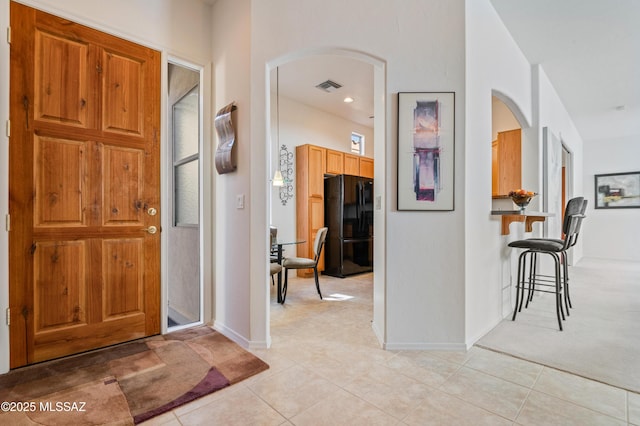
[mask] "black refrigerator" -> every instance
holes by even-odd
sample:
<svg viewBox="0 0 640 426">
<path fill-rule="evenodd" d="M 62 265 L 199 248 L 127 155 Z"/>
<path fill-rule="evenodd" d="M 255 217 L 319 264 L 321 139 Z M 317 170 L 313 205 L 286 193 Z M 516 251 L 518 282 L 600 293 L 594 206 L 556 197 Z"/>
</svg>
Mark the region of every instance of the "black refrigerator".
<svg viewBox="0 0 640 426">
<path fill-rule="evenodd" d="M 328 229 L 325 245 L 325 265 L 324 274 L 339 277 L 373 271 L 373 179 L 347 175 L 338 175 L 326 178 L 324 182 L 325 208 L 325 225 Z"/>
</svg>

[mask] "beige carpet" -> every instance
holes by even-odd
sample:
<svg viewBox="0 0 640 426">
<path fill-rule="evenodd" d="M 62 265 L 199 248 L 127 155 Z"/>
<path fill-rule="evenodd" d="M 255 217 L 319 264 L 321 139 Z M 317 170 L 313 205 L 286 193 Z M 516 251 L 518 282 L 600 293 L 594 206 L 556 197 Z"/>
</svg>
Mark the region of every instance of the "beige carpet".
<svg viewBox="0 0 640 426">
<path fill-rule="evenodd" d="M 509 318 L 504 320 L 490 332 L 477 342 L 477 346 L 501 352 L 635 392 L 640 392 L 640 263 L 606 261 L 586 259 L 570 269 L 571 297 L 573 304 L 570 315 L 563 324 L 564 331 L 558 331 L 554 295 L 538 293 L 527 309 L 523 308 L 514 322 Z"/>
</svg>

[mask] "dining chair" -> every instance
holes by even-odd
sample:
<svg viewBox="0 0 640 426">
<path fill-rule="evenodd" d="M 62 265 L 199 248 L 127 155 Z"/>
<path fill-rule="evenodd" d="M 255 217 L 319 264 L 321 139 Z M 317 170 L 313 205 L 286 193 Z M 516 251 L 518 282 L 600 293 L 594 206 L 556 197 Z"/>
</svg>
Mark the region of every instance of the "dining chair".
<svg viewBox="0 0 640 426">
<path fill-rule="evenodd" d="M 509 247 L 525 249 L 519 256 L 516 286 L 516 298 L 512 320 L 515 321 L 517 313 L 521 311 L 525 293 L 527 289 L 527 306 L 534 292 L 543 292 L 555 294 L 556 304 L 556 312 L 560 330 L 563 331 L 562 322 L 565 318 L 563 306 L 563 287 L 566 287 L 561 269 L 561 257 L 564 256 L 574 240 L 578 225 L 583 215 L 581 214 L 584 197 L 575 197 L 567 203 L 563 225 L 563 233 L 565 238 L 561 240 L 532 238 L 514 241 L 508 244 Z M 554 279 L 552 283 L 542 282 L 536 279 L 533 265 L 538 254 L 547 254 L 554 260 Z M 531 256 L 528 279 L 526 271 L 527 256 Z M 568 311 L 568 299 L 564 298 L 564 301 Z"/>
<path fill-rule="evenodd" d="M 278 261 L 277 248 L 276 246 L 277 242 L 277 235 L 278 229 L 274 226 L 270 226 L 270 262 L 273 263 Z"/>
<path fill-rule="evenodd" d="M 288 285 L 288 273 L 289 269 L 306 269 L 313 268 L 316 288 L 321 300 L 322 298 L 319 282 L 317 266 L 325 241 L 328 228 L 324 227 L 317 231 L 314 243 L 314 259 L 307 258 L 295 257 L 285 258 L 282 263 L 285 277 L 282 293 L 282 298 L 281 303 L 284 303 L 286 297 Z"/>
<path fill-rule="evenodd" d="M 275 284 L 274 277 L 274 276 L 282 271 L 282 267 L 280 264 L 276 263 L 270 263 L 270 273 L 272 284 L 273 285 Z"/>
<path fill-rule="evenodd" d="M 270 273 L 272 285 L 275 285 L 275 281 L 273 276 L 278 273 L 283 269 L 281 268 L 275 268 L 273 265 L 278 263 L 278 258 L 276 245 L 277 241 L 277 227 L 270 225 L 270 254 L 269 258 L 271 266 L 270 267 Z M 277 271 L 274 272 L 274 268 L 275 269 L 278 269 Z"/>
</svg>

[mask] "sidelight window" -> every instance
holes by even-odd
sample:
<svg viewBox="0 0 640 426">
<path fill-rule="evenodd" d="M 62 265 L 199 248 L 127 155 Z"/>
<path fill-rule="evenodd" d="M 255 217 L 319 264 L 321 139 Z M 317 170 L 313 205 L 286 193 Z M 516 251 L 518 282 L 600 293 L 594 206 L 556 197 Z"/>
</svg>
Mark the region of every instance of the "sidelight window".
<svg viewBox="0 0 640 426">
<path fill-rule="evenodd" d="M 197 226 L 199 222 L 199 178 L 199 89 L 197 85 L 187 93 L 173 105 L 172 112 L 173 142 L 174 140 L 173 159 L 174 206 L 174 226 Z"/>
</svg>

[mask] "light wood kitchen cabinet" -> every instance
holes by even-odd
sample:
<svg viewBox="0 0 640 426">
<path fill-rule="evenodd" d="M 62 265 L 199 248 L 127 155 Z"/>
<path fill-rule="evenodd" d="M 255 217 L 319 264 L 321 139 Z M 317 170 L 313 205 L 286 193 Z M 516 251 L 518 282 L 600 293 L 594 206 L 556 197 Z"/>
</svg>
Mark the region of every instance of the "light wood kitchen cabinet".
<svg viewBox="0 0 640 426">
<path fill-rule="evenodd" d="M 349 175 L 359 176 L 360 170 L 360 156 L 351 154 L 344 153 L 344 174 Z"/>
<path fill-rule="evenodd" d="M 374 160 L 370 158 L 360 157 L 359 160 L 359 176 L 373 179 L 374 175 Z"/>
<path fill-rule="evenodd" d="M 343 165 L 345 153 L 328 149 L 326 151 L 326 173 L 336 175 L 344 173 L 344 169 Z"/>
<path fill-rule="evenodd" d="M 511 191 L 521 188 L 521 129 L 508 130 L 510 131 L 499 132 L 496 140 L 492 142 L 492 196 L 506 196 Z"/>
<path fill-rule="evenodd" d="M 296 228 L 298 237 L 306 241 L 297 245 L 297 257 L 314 258 L 313 247 L 318 229 L 324 226 L 324 174 L 338 175 L 343 174 L 373 178 L 373 159 L 307 144 L 296 147 Z M 313 269 L 302 269 L 297 271 L 298 276 L 305 277 L 313 276 Z M 324 270 L 324 254 L 322 254 L 318 265 L 318 271 Z"/>
<path fill-rule="evenodd" d="M 326 168 L 326 149 L 311 145 L 296 146 L 296 210 L 297 216 L 296 220 L 297 236 L 306 242 L 297 245 L 297 257 L 314 258 L 313 246 L 318 229 L 324 226 L 324 176 Z M 313 276 L 313 269 L 301 269 L 297 271 L 298 276 L 306 277 Z M 324 263 L 322 258 L 318 265 L 318 270 L 322 272 Z"/>
</svg>

